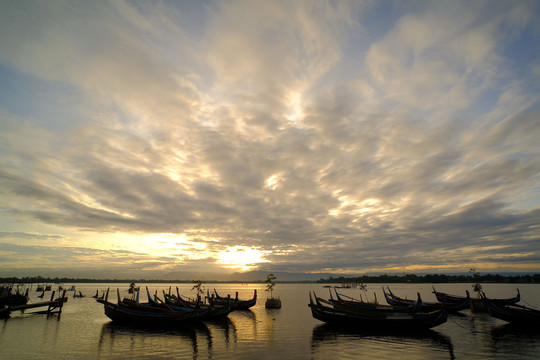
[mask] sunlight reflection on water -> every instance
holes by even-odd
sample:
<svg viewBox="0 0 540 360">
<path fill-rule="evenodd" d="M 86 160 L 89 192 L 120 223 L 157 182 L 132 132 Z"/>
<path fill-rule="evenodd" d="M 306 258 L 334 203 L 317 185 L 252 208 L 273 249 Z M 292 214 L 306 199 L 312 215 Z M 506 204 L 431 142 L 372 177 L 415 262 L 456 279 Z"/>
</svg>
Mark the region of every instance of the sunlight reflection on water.
<svg viewBox="0 0 540 360">
<path fill-rule="evenodd" d="M 0 324 L 0 346 L 3 358 L 94 359 L 304 359 L 417 359 L 540 359 L 540 334 L 516 329 L 485 314 L 472 314 L 469 310 L 450 316 L 448 322 L 420 335 L 391 335 L 355 332 L 328 326 L 312 318 L 308 305 L 308 291 L 315 290 L 321 295 L 329 293 L 319 284 L 280 284 L 277 291 L 283 302 L 283 309 L 269 310 L 264 309 L 264 285 L 215 284 L 220 292 L 233 294 L 238 289 L 240 298 L 250 298 L 257 287 L 260 295 L 258 303 L 251 310 L 234 312 L 224 319 L 176 329 L 143 328 L 112 323 L 104 314 L 103 306 L 90 297 L 79 299 L 70 298 L 59 320 L 41 315 L 15 314 L 12 318 Z M 397 294 L 411 298 L 419 290 L 426 301 L 432 300 L 431 285 L 421 284 L 394 284 L 391 289 Z M 520 286 L 522 297 L 533 306 L 540 298 L 540 288 L 535 285 Z M 486 290 L 498 297 L 513 296 L 516 285 L 486 285 Z M 438 290 L 457 294 L 469 288 L 470 284 L 437 285 Z M 77 285 L 87 295 L 107 288 L 109 284 Z M 152 290 L 168 289 L 168 284 L 149 284 Z M 370 285 L 369 292 L 381 292 L 381 285 Z M 358 289 L 342 289 L 351 296 L 358 296 Z M 189 293 L 192 285 L 183 285 L 181 293 Z M 31 293 L 33 302 L 36 295 Z"/>
</svg>

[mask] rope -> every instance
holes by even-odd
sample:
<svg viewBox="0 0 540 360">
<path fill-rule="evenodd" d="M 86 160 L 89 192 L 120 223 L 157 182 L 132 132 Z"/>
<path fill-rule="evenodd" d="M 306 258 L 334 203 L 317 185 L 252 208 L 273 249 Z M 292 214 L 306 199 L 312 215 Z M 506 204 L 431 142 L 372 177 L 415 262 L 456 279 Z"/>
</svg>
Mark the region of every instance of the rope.
<svg viewBox="0 0 540 360">
<path fill-rule="evenodd" d="M 521 301 L 530 307 L 534 309 L 539 309 L 535 306 L 534 306 L 523 300 L 521 300 Z"/>
<path fill-rule="evenodd" d="M 456 325 L 461 328 L 469 331 L 474 334 L 490 334 L 490 332 L 484 331 L 480 331 L 473 329 L 465 327 L 458 323 L 451 317 L 447 317 L 448 320 L 450 320 Z"/>
</svg>

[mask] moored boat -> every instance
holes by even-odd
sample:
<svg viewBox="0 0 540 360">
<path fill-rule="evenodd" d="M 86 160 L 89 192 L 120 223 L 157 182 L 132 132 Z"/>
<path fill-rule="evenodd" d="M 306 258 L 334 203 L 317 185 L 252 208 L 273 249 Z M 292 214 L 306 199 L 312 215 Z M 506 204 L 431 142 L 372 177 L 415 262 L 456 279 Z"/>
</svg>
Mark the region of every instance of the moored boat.
<svg viewBox="0 0 540 360">
<path fill-rule="evenodd" d="M 0 289 L 0 307 L 9 306 L 15 306 L 24 305 L 28 303 L 29 297 L 29 290 L 28 287 L 24 293 L 22 293 L 18 286 L 14 292 L 12 286 L 2 286 Z"/>
<path fill-rule="evenodd" d="M 383 293 L 387 302 L 389 305 L 399 307 L 415 305 L 417 304 L 417 300 L 405 299 L 397 296 L 391 291 L 389 287 L 387 287 L 388 292 L 383 288 Z M 434 311 L 439 309 L 443 307 L 443 304 L 440 302 L 426 302 L 422 301 L 421 308 L 422 311 Z"/>
<path fill-rule="evenodd" d="M 165 300 L 165 304 L 173 307 L 177 306 L 191 309 L 198 308 L 202 311 L 211 310 L 204 312 L 204 316 L 200 316 L 204 319 L 213 319 L 217 318 L 226 317 L 235 309 L 232 300 L 226 303 L 218 304 L 211 300 L 207 305 L 199 300 L 189 301 L 181 297 L 178 292 L 178 287 L 177 289 L 178 297 L 171 294 L 166 294 L 163 290 L 163 295 Z"/>
<path fill-rule="evenodd" d="M 516 289 L 518 294 L 514 297 L 508 298 L 496 298 L 490 299 L 490 302 L 500 307 L 507 305 L 515 304 L 520 301 L 521 297 L 519 289 Z M 471 311 L 476 312 L 487 312 L 488 310 L 482 297 L 481 296 L 478 298 L 471 298 L 471 302 L 470 305 Z"/>
<path fill-rule="evenodd" d="M 351 311 L 376 310 L 394 312 L 411 312 L 420 311 L 422 306 L 422 301 L 418 293 L 418 301 L 410 304 L 406 304 L 402 306 L 381 305 L 376 303 L 370 303 L 353 299 L 348 297 L 344 300 L 344 295 L 340 294 L 334 288 L 336 299 L 334 299 L 330 291 L 330 298 L 328 301 L 333 307 L 337 309 L 341 309 Z"/>
<path fill-rule="evenodd" d="M 157 309 L 151 309 L 140 307 L 127 306 L 124 304 L 116 304 L 109 302 L 103 302 L 104 306 L 105 315 L 114 321 L 131 323 L 136 324 L 145 324 L 164 325 L 179 324 L 197 320 L 199 311 L 194 309 L 188 312 L 172 311 L 157 311 Z"/>
<path fill-rule="evenodd" d="M 221 297 L 214 288 L 215 300 L 216 304 L 222 304 L 226 303 L 232 299 L 232 305 L 235 309 L 240 310 L 244 310 L 248 309 L 252 307 L 256 304 L 257 298 L 257 291 L 255 288 L 253 298 L 244 300 L 238 298 L 238 293 L 237 291 L 234 299 L 227 297 Z M 207 297 L 211 297 L 207 291 Z"/>
<path fill-rule="evenodd" d="M 108 296 L 109 292 L 108 289 L 104 299 L 97 299 L 98 302 L 103 304 L 105 315 L 114 321 L 134 324 L 139 325 L 180 325 L 198 320 L 202 314 L 200 309 L 187 309 L 181 310 L 158 306 L 150 301 L 147 303 L 139 303 L 138 300 L 121 300 L 119 291 L 117 289 L 117 303 L 108 302 Z"/>
<path fill-rule="evenodd" d="M 314 318 L 329 324 L 350 327 L 359 331 L 380 331 L 380 330 L 392 332 L 396 331 L 401 332 L 420 331 L 435 327 L 447 321 L 447 313 L 445 309 L 441 309 L 431 312 L 392 312 L 384 310 L 370 309 L 372 310 L 353 311 L 326 306 L 322 304 L 315 294 L 312 296 L 310 291 L 310 301 L 309 306 L 312 312 Z"/>
<path fill-rule="evenodd" d="M 466 289 L 466 296 L 461 296 L 449 294 L 442 292 L 437 291 L 433 286 L 433 292 L 439 302 L 441 302 L 448 312 L 455 312 L 466 309 L 470 308 L 470 304 L 471 300 L 469 291 Z"/>
<path fill-rule="evenodd" d="M 482 298 L 490 316 L 510 323 L 525 326 L 534 326 L 536 329 L 540 323 L 540 310 L 513 303 L 509 304 L 501 304 L 486 297 L 484 293 L 481 294 Z"/>
</svg>

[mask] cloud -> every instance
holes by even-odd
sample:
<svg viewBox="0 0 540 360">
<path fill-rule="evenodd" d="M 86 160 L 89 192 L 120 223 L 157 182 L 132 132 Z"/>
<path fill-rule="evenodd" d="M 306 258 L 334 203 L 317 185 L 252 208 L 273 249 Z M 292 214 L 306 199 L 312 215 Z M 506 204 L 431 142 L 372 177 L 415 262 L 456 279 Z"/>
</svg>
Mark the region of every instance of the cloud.
<svg viewBox="0 0 540 360">
<path fill-rule="evenodd" d="M 531 90 L 528 76 L 537 77 L 534 62 L 507 52 L 531 28 L 536 9 L 533 2 L 456 4 L 427 3 L 423 6 L 393 7 L 392 2 L 373 5 L 342 2 L 259 3 L 234 1 L 197 4 L 93 3 L 11 4 L 1 16 L 1 63 L 7 73 L 28 76 L 28 84 L 39 83 L 50 91 L 51 107 L 30 106 L 24 113 L 1 102 L 0 165 L 1 221 L 22 233 L 26 223 L 78 244 L 87 257 L 101 250 L 99 264 L 111 263 L 123 248 L 136 259 L 129 267 L 151 270 L 203 269 L 203 263 L 215 263 L 228 248 L 256 249 L 261 252 L 260 269 L 316 272 L 321 270 L 358 271 L 409 266 L 440 266 L 515 260 L 537 266 L 534 248 L 540 236 L 534 223 L 538 210 L 538 94 Z M 115 250 L 102 246 L 122 234 L 143 239 L 170 253 L 150 254 L 123 239 Z M 394 15 L 374 31 L 369 17 L 383 8 Z M 182 246 L 150 238 L 157 233 L 185 237 L 190 241 Z M 63 232 L 89 234 L 101 240 L 99 246 Z M 515 63 L 530 63 L 529 72 L 517 71 Z M 38 248 L 22 247 L 8 250 L 31 253 Z M 203 258 L 188 259 L 199 250 Z M 24 237 L 12 236 L 29 246 Z"/>
</svg>

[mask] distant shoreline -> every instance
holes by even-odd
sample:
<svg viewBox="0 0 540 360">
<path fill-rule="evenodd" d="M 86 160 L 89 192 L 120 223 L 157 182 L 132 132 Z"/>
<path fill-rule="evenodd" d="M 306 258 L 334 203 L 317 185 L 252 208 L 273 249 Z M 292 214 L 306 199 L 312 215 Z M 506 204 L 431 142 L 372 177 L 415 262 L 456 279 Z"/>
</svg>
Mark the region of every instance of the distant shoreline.
<svg viewBox="0 0 540 360">
<path fill-rule="evenodd" d="M 473 276 L 469 275 L 450 275 L 438 274 L 416 275 L 412 274 L 398 275 L 389 275 L 385 274 L 376 276 L 368 275 L 353 277 L 330 277 L 326 279 L 312 280 L 298 280 L 276 281 L 277 283 L 288 284 L 302 283 L 311 284 L 315 283 L 328 284 L 347 284 L 351 285 L 367 283 L 426 283 L 430 284 L 441 283 L 521 283 L 540 284 L 540 274 L 524 275 L 509 275 L 489 274 Z M 207 280 L 195 279 L 191 280 L 169 279 L 100 279 L 78 278 L 56 278 L 36 276 L 37 277 L 0 277 L 0 283 L 6 284 L 27 283 L 134 283 L 170 283 L 189 284 L 197 282 L 223 284 L 232 283 L 238 284 L 261 283 L 265 283 L 265 280 Z"/>
</svg>

